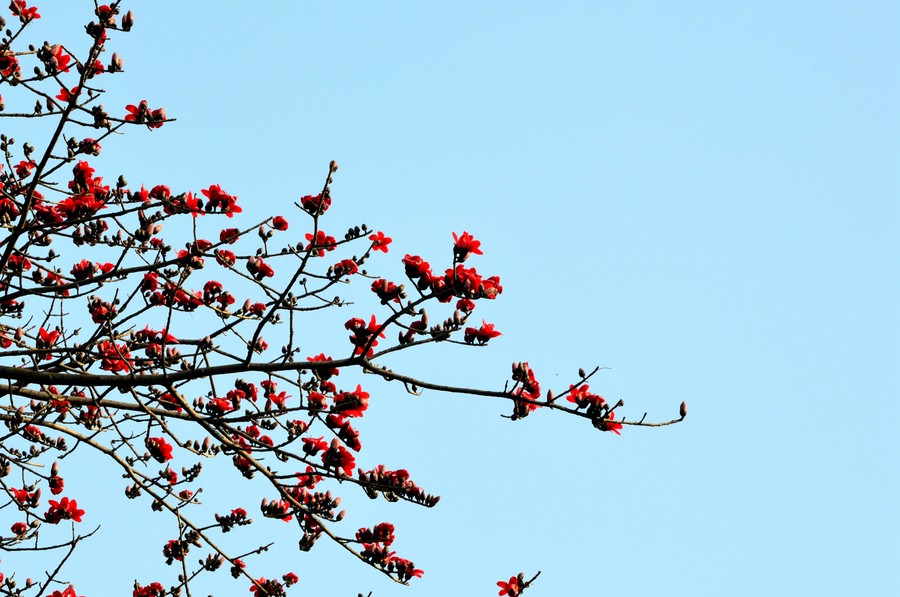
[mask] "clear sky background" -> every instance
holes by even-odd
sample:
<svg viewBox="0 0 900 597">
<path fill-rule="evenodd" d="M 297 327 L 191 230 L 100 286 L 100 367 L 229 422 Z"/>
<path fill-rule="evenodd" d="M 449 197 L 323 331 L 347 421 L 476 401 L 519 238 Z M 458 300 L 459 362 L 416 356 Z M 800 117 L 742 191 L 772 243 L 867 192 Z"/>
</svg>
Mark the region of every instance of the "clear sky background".
<svg viewBox="0 0 900 597">
<path fill-rule="evenodd" d="M 532 597 L 612 595 L 887 595 L 900 593 L 900 489 L 898 463 L 898 258 L 900 11 L 895 2 L 523 2 L 135 3 L 136 29 L 110 42 L 125 60 L 126 76 L 110 79 L 105 105 L 115 113 L 143 98 L 179 121 L 108 142 L 96 166 L 111 180 L 121 171 L 134 186 L 163 183 L 196 191 L 215 183 L 239 197 L 249 220 L 279 213 L 290 217 L 292 234 L 305 232 L 292 201 L 321 188 L 329 159 L 340 163 L 326 225 L 338 232 L 363 221 L 395 238 L 391 253 L 369 267 L 399 281 L 403 253 L 419 253 L 434 264 L 450 261 L 451 232 L 468 230 L 484 243 L 478 271 L 502 276 L 504 295 L 477 311 L 504 333 L 485 350 L 445 347 L 386 364 L 441 381 L 500 388 L 513 360 L 528 360 L 545 386 L 565 390 L 579 367 L 608 366 L 590 386 L 611 401 L 623 398 L 628 418 L 671 419 L 684 399 L 691 410 L 685 423 L 659 430 L 626 428 L 620 438 L 556 413 L 540 412 L 517 424 L 501 418 L 510 408 L 506 402 L 430 394 L 411 398 L 399 386 L 373 383 L 359 463 L 409 468 L 418 484 L 444 497 L 433 511 L 368 499 L 345 490 L 350 529 L 388 519 L 398 524 L 396 550 L 427 571 L 411 588 L 398 586 L 328 546 L 299 554 L 291 526 L 262 520 L 243 541 L 280 540 L 259 574 L 299 573 L 301 595 L 496 595 L 496 580 L 543 570 Z M 109 502 L 89 520 L 104 527 L 73 565 L 97 572 L 89 579 L 72 568 L 80 595 L 122 594 L 132 580 L 153 581 L 162 545 L 173 533 L 143 505 L 125 502 L 115 472 L 81 485 L 85 504 Z M 44 3 L 41 37 L 75 39 L 90 7 L 88 2 Z M 223 571 L 196 594 L 250 594 Z M 234 474 L 207 487 L 240 501 L 242 483 Z M 328 339 L 309 338 L 311 355 Z"/>
</svg>

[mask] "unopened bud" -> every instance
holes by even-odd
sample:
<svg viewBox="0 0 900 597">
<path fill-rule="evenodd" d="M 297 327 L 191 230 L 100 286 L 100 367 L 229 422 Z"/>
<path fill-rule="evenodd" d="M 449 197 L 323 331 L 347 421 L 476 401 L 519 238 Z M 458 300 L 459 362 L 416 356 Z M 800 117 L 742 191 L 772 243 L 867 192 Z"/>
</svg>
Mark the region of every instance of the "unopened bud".
<svg viewBox="0 0 900 597">
<path fill-rule="evenodd" d="M 121 26 L 124 31 L 129 31 L 133 26 L 134 22 L 134 18 L 133 11 L 129 10 L 122 19 Z"/>
<path fill-rule="evenodd" d="M 685 418 L 687 414 L 688 410 L 687 406 L 686 401 L 683 401 L 680 406 L 679 412 L 681 417 L 681 418 Z"/>
</svg>

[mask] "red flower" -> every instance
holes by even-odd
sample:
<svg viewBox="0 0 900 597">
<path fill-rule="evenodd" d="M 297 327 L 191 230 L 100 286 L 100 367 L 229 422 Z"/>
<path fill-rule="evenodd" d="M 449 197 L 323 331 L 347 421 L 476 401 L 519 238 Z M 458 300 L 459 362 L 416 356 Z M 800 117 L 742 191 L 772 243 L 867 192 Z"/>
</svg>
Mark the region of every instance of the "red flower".
<svg viewBox="0 0 900 597">
<path fill-rule="evenodd" d="M 49 597 L 78 597 L 74 589 L 74 587 L 70 585 L 65 590 L 61 591 L 55 591 L 47 596 Z"/>
<path fill-rule="evenodd" d="M 498 594 L 501 596 L 510 597 L 516 597 L 521 594 L 521 588 L 519 584 L 518 578 L 514 576 L 508 582 L 500 581 L 496 583 L 501 589 Z"/>
<path fill-rule="evenodd" d="M 216 184 L 211 186 L 207 189 L 201 190 L 201 193 L 209 199 L 208 203 L 206 207 L 206 212 L 220 211 L 225 214 L 230 218 L 236 213 L 242 212 L 242 208 L 236 205 L 237 197 L 229 194 L 223 191 L 220 186 Z"/>
<path fill-rule="evenodd" d="M 93 263 L 86 259 L 84 259 L 74 265 L 70 271 L 71 274 L 75 280 L 79 281 L 88 279 L 93 277 L 96 272 L 96 269 Z"/>
<path fill-rule="evenodd" d="M 24 522 L 16 522 L 11 527 L 11 532 L 17 536 L 21 536 L 26 534 L 28 529 L 28 525 Z"/>
<path fill-rule="evenodd" d="M 502 293 L 502 287 L 498 276 L 491 276 L 490 278 L 482 280 L 482 284 L 480 290 L 480 297 L 492 300 L 496 298 L 496 296 Z"/>
<path fill-rule="evenodd" d="M 48 479 L 48 483 L 50 488 L 53 495 L 58 495 L 63 491 L 64 487 L 64 479 L 57 475 L 53 475 Z"/>
<path fill-rule="evenodd" d="M 567 401 L 571 402 L 576 404 L 578 408 L 588 407 L 599 408 L 606 404 L 605 399 L 598 395 L 589 393 L 589 386 L 585 384 L 576 388 L 570 385 L 570 391 L 567 397 Z"/>
<path fill-rule="evenodd" d="M 288 222 L 284 217 L 280 216 L 275 216 L 272 220 L 271 224 L 273 228 L 280 231 L 284 231 L 288 229 Z"/>
<path fill-rule="evenodd" d="M 57 44 L 52 47 L 52 53 L 51 62 L 58 72 L 68 72 L 68 65 L 70 61 L 70 55 L 66 53 L 62 45 Z"/>
<path fill-rule="evenodd" d="M 357 263 L 351 259 L 344 259 L 332 267 L 332 271 L 334 276 L 339 278 L 340 277 L 357 273 L 359 269 Z"/>
<path fill-rule="evenodd" d="M 374 336 L 377 332 L 379 337 L 385 337 L 383 331 L 379 333 L 380 326 L 377 323 L 373 314 L 367 327 L 365 321 L 359 318 L 353 318 L 345 323 L 345 329 L 351 331 L 350 341 L 355 347 L 354 354 L 361 354 L 368 345 L 366 356 L 370 356 L 374 353 L 373 349 L 378 343 Z"/>
<path fill-rule="evenodd" d="M 259 257 L 250 257 L 247 261 L 246 266 L 248 271 L 254 276 L 256 280 L 261 280 L 266 277 L 274 277 L 274 271 L 272 267 L 267 264 Z"/>
<path fill-rule="evenodd" d="M 369 240 L 373 242 L 372 248 L 377 251 L 388 252 L 388 246 L 392 241 L 391 237 L 386 237 L 383 232 L 379 231 L 378 232 L 369 236 Z"/>
<path fill-rule="evenodd" d="M 615 415 L 614 411 L 610 411 L 607 416 L 603 419 L 594 423 L 596 427 L 602 431 L 611 431 L 618 435 L 621 435 L 620 431 L 624 426 L 620 423 L 614 423 Z"/>
<path fill-rule="evenodd" d="M 278 394 L 272 393 L 267 396 L 267 400 L 271 401 L 274 405 L 283 410 L 287 408 L 286 405 L 286 401 L 289 396 L 287 396 L 286 391 L 283 391 Z"/>
<path fill-rule="evenodd" d="M 416 279 L 424 275 L 430 274 L 430 265 L 419 256 L 412 256 L 408 254 L 401 260 L 405 267 L 406 275 L 412 279 Z"/>
<path fill-rule="evenodd" d="M 502 334 L 494 329 L 494 324 L 488 323 L 483 320 L 482 326 L 478 329 L 472 327 L 466 328 L 464 336 L 465 342 L 470 344 L 476 341 L 482 345 L 487 343 L 491 339 Z"/>
<path fill-rule="evenodd" d="M 22 161 L 15 166 L 16 175 L 20 178 L 25 178 L 29 176 L 31 171 L 38 165 L 32 161 Z"/>
<path fill-rule="evenodd" d="M 318 230 L 315 237 L 310 233 L 306 233 L 305 237 L 307 241 L 310 241 L 310 245 L 306 249 L 319 257 L 324 256 L 325 250 L 332 251 L 336 248 L 336 240 L 333 236 L 326 235 L 322 230 Z"/>
<path fill-rule="evenodd" d="M 401 298 L 405 298 L 404 286 L 397 286 L 396 284 L 385 279 L 379 279 L 372 283 L 371 289 L 380 299 L 383 305 L 393 301 L 399 303 Z"/>
<path fill-rule="evenodd" d="M 352 392 L 342 392 L 334 397 L 334 403 L 330 411 L 341 416 L 356 417 L 362 417 L 365 410 L 367 410 L 370 394 L 362 390 L 361 385 L 357 385 L 357 389 Z"/>
<path fill-rule="evenodd" d="M 252 582 L 254 583 L 249 590 L 253 593 L 255 597 L 282 597 L 286 594 L 283 587 L 280 582 L 275 579 L 267 580 L 264 576 Z"/>
<path fill-rule="evenodd" d="M 86 512 L 78 508 L 75 500 L 70 500 L 66 497 L 62 497 L 60 501 L 53 500 L 49 500 L 50 508 L 44 516 L 49 524 L 57 524 L 62 520 L 72 520 L 76 522 L 81 522 L 81 518 Z"/>
<path fill-rule="evenodd" d="M 166 442 L 164 438 L 160 437 L 156 438 L 148 438 L 146 441 L 146 446 L 152 457 L 158 462 L 162 463 L 173 459 L 172 452 L 172 446 Z"/>
<path fill-rule="evenodd" d="M 330 195 L 325 195 L 320 194 L 316 195 L 310 195 L 302 197 L 300 200 L 303 209 L 312 215 L 320 215 L 325 213 L 331 204 L 331 199 Z"/>
<path fill-rule="evenodd" d="M 67 88 L 61 88 L 60 93 L 55 97 L 61 101 L 68 103 L 77 97 L 80 89 L 77 85 L 70 90 L 65 89 Z"/>
<path fill-rule="evenodd" d="M 353 474 L 353 470 L 355 466 L 355 458 L 350 452 L 343 447 L 338 439 L 334 438 L 331 443 L 330 447 L 323 453 L 322 458 L 323 464 L 326 468 L 343 469 L 345 475 L 350 476 Z"/>
<path fill-rule="evenodd" d="M 13 15 L 19 17 L 22 23 L 27 23 L 32 20 L 42 18 L 37 12 L 37 7 L 27 7 L 25 0 L 12 0 L 9 7 Z"/>
<path fill-rule="evenodd" d="M 206 407 L 207 412 L 215 416 L 219 416 L 235 409 L 234 408 L 232 401 L 227 398 L 219 397 L 207 402 Z"/>
<path fill-rule="evenodd" d="M 483 253 L 479 248 L 481 243 L 477 240 L 469 233 L 464 231 L 462 235 L 458 237 L 456 233 L 452 233 L 454 240 L 454 256 L 458 262 L 463 262 L 468 258 L 469 254 L 482 255 Z"/>
<path fill-rule="evenodd" d="M 18 77 L 20 73 L 20 68 L 16 57 L 13 52 L 7 50 L 0 52 L 0 73 L 4 76 L 14 76 Z"/>
<path fill-rule="evenodd" d="M 133 592 L 133 597 L 162 597 L 166 591 L 162 584 L 158 582 L 154 582 L 145 586 L 137 585 Z"/>
<path fill-rule="evenodd" d="M 236 228 L 226 228 L 221 231 L 219 237 L 221 242 L 227 242 L 228 244 L 232 244 L 238 240 L 240 232 L 240 230 Z"/>
<path fill-rule="evenodd" d="M 165 109 L 161 108 L 151 111 L 146 100 L 141 100 L 137 106 L 132 104 L 126 106 L 127 113 L 124 119 L 125 121 L 132 122 L 136 124 L 145 124 L 150 128 L 160 128 L 166 119 Z"/>
<path fill-rule="evenodd" d="M 301 440 L 303 444 L 302 448 L 303 452 L 311 456 L 316 454 L 321 451 L 328 449 L 328 444 L 322 437 L 316 438 L 309 438 L 305 437 Z"/>
<path fill-rule="evenodd" d="M 290 572 L 282 576 L 283 580 L 288 587 L 299 582 L 299 576 L 292 572 Z"/>
<path fill-rule="evenodd" d="M 414 565 L 411 561 L 401 558 L 392 555 L 389 560 L 388 566 L 395 569 L 401 581 L 406 581 L 413 577 L 420 578 L 424 573 L 424 571 L 420 569 L 416 569 Z"/>
<path fill-rule="evenodd" d="M 236 261 L 236 256 L 232 251 L 221 249 L 215 251 L 216 260 L 219 264 L 225 266 L 229 267 L 234 265 Z"/>
<path fill-rule="evenodd" d="M 54 345 L 60 336 L 60 332 L 57 330 L 48 331 L 41 327 L 39 333 L 37 343 L 37 348 L 48 348 Z"/>
<path fill-rule="evenodd" d="M 98 344 L 98 349 L 101 354 L 101 368 L 107 371 L 116 372 L 128 372 L 132 370 L 133 366 L 130 353 L 124 344 L 118 344 L 108 341 L 103 341 Z M 98 321 L 95 316 L 94 321 L 99 323 L 103 320 Z"/>
<path fill-rule="evenodd" d="M 340 371 L 338 368 L 319 368 L 313 370 L 314 373 L 319 380 L 326 380 L 331 378 L 332 376 L 339 375 Z M 326 362 L 332 361 L 332 357 L 324 355 L 324 353 L 320 353 L 319 355 L 307 357 L 307 361 L 311 363 Z"/>
</svg>

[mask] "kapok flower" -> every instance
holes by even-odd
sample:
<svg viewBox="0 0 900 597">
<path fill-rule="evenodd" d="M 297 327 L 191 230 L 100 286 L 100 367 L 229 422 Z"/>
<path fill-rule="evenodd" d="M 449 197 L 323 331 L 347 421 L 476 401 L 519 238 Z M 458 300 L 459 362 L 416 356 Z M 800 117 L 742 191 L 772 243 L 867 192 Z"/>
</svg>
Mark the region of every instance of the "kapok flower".
<svg viewBox="0 0 900 597">
<path fill-rule="evenodd" d="M 383 232 L 379 231 L 369 236 L 369 240 L 371 240 L 373 244 L 372 245 L 373 250 L 380 251 L 388 254 L 388 245 L 392 242 L 392 238 L 385 236 Z"/>
<path fill-rule="evenodd" d="M 50 509 L 44 514 L 45 518 L 49 524 L 57 524 L 62 520 L 72 520 L 75 522 L 81 522 L 81 518 L 86 512 L 78 508 L 77 501 L 64 497 L 59 501 L 53 500 L 49 500 Z"/>
<path fill-rule="evenodd" d="M 77 85 L 70 90 L 62 87 L 58 95 L 57 93 L 56 99 L 59 99 L 60 101 L 68 103 L 78 96 L 78 94 L 80 89 Z"/>
<path fill-rule="evenodd" d="M 22 23 L 27 23 L 34 19 L 38 19 L 42 16 L 37 13 L 37 7 L 28 7 L 25 0 L 12 0 L 9 7 L 13 15 L 19 17 Z"/>
<path fill-rule="evenodd" d="M 355 465 L 355 459 L 351 452 L 344 448 L 338 439 L 334 438 L 331 443 L 330 447 L 323 453 L 322 458 L 323 464 L 326 468 L 343 469 L 346 476 L 352 476 Z"/>
<path fill-rule="evenodd" d="M 286 594 L 282 585 L 278 580 L 274 579 L 267 580 L 264 576 L 255 580 L 249 590 L 253 593 L 254 597 L 282 597 Z"/>
<path fill-rule="evenodd" d="M 481 345 L 486 344 L 489 340 L 502 334 L 494 329 L 495 324 L 489 323 L 483 320 L 482 326 L 478 329 L 471 327 L 466 328 L 464 335 L 464 339 L 466 343 L 471 344 L 476 341 Z"/>
<path fill-rule="evenodd" d="M 302 197 L 300 200 L 303 209 L 312 215 L 320 215 L 325 213 L 331 204 L 331 198 L 329 194 L 320 194 L 316 195 L 310 195 Z"/>
<path fill-rule="evenodd" d="M 284 231 L 288 229 L 288 223 L 286 219 L 282 216 L 275 216 L 272 220 L 271 224 L 273 228 L 280 231 Z"/>
<path fill-rule="evenodd" d="M 207 212 L 212 212 L 219 211 L 225 214 L 230 218 L 236 213 L 242 212 L 242 208 L 236 205 L 237 197 L 224 192 L 218 184 L 215 184 L 206 189 L 201 190 L 201 193 L 209 199 L 206 209 Z"/>
<path fill-rule="evenodd" d="M 137 584 L 133 592 L 133 597 L 162 597 L 166 592 L 164 586 L 158 582 L 154 582 L 146 586 L 138 585 Z"/>
<path fill-rule="evenodd" d="M 609 411 L 607 415 L 603 418 L 594 422 L 594 426 L 601 431 L 611 431 L 618 435 L 621 435 L 620 431 L 623 427 L 623 424 L 614 422 L 615 416 L 614 411 Z"/>
<path fill-rule="evenodd" d="M 462 235 L 458 237 L 456 233 L 452 233 L 454 240 L 454 256 L 458 262 L 462 262 L 466 260 L 470 254 L 483 255 L 483 252 L 479 249 L 481 242 L 477 240 L 469 233 L 464 231 Z"/>
<path fill-rule="evenodd" d="M 505 597 L 518 597 L 521 593 L 521 588 L 517 577 L 513 576 L 509 580 L 508 582 L 503 581 L 499 581 L 495 584 L 500 587 L 499 595 Z"/>
<path fill-rule="evenodd" d="M 172 446 L 166 442 L 164 438 L 160 437 L 156 438 L 148 438 L 146 441 L 146 446 L 151 456 L 158 462 L 162 463 L 173 459 L 172 450 Z"/>
</svg>

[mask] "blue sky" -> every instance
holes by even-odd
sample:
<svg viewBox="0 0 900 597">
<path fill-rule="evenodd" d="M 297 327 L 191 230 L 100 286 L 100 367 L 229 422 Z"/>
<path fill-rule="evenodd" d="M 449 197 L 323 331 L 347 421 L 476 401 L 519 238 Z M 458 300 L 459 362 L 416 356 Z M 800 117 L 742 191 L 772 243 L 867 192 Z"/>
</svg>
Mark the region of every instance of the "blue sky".
<svg viewBox="0 0 900 597">
<path fill-rule="evenodd" d="M 125 60 L 126 76 L 110 80 L 107 108 L 145 98 L 179 120 L 151 133 L 136 130 L 107 144 L 96 166 L 140 183 L 198 190 L 216 182 L 240 198 L 249 219 L 280 213 L 300 222 L 292 201 L 321 187 L 329 159 L 339 161 L 331 220 L 336 231 L 363 222 L 394 237 L 391 253 L 377 262 L 380 273 L 400 279 L 403 253 L 418 253 L 434 263 L 450 260 L 451 232 L 470 231 L 484 243 L 478 271 L 500 274 L 505 293 L 480 313 L 504 333 L 484 351 L 442 347 L 387 364 L 441 381 L 500 388 L 514 360 L 529 360 L 544 385 L 565 390 L 579 367 L 606 366 L 590 387 L 613 401 L 622 398 L 629 418 L 670 419 L 685 399 L 691 411 L 685 423 L 659 430 L 626 428 L 620 438 L 552 412 L 511 424 L 506 403 L 430 393 L 414 399 L 395 386 L 373 384 L 361 460 L 408 468 L 421 485 L 444 498 L 430 511 L 346 495 L 345 504 L 359 526 L 390 519 L 398 524 L 396 549 L 427 571 L 413 587 L 399 587 L 327 546 L 304 555 L 276 523 L 255 525 L 255 540 L 280 539 L 260 573 L 271 576 L 292 569 L 302 577 L 295 595 L 492 595 L 495 582 L 518 572 L 544 571 L 529 595 L 885 595 L 900 592 L 900 487 L 898 483 L 898 195 L 899 9 L 892 2 L 519 2 L 270 4 L 253 9 L 205 1 L 137 5 L 135 30 L 110 42 Z M 165 530 L 114 490 L 102 532 L 76 564 L 102 569 L 92 581 L 72 572 L 80 593 L 95 596 L 152 576 Z M 53 42 L 84 20 L 75 3 L 44 9 L 43 36 Z M 109 545 L 138 537 L 146 544 L 146 557 L 109 552 Z M 246 593 L 223 574 L 216 594 Z M 228 478 L 221 488 L 243 490 Z"/>
</svg>

